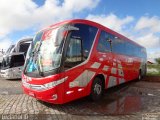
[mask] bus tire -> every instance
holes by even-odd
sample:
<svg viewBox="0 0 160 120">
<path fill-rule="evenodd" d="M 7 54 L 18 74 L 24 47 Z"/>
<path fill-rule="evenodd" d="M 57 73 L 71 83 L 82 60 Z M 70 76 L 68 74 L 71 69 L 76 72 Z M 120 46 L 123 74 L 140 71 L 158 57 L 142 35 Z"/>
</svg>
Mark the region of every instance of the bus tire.
<svg viewBox="0 0 160 120">
<path fill-rule="evenodd" d="M 96 101 L 100 100 L 101 96 L 102 97 L 104 89 L 103 88 L 103 84 L 102 80 L 98 77 L 96 77 L 93 81 L 92 83 L 90 97 L 92 101 Z"/>
<path fill-rule="evenodd" d="M 138 80 L 141 80 L 142 78 L 142 73 L 140 69 L 139 71 Z"/>
</svg>

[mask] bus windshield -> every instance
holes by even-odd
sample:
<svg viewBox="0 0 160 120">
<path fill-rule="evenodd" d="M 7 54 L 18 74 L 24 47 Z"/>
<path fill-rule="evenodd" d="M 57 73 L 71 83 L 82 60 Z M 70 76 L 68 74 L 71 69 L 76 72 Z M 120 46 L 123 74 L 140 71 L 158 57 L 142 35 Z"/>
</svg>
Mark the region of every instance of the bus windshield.
<svg viewBox="0 0 160 120">
<path fill-rule="evenodd" d="M 26 61 L 25 65 L 24 70 L 26 73 L 40 73 L 47 72 L 59 67 L 61 62 L 62 53 L 63 41 L 64 41 L 63 39 L 65 32 L 65 27 L 58 27 L 56 28 L 51 28 L 37 33 L 29 49 L 26 57 Z"/>
<path fill-rule="evenodd" d="M 5 54 L 10 54 L 8 53 L 12 52 L 13 48 L 14 50 L 15 45 L 11 45 L 7 50 Z"/>
<path fill-rule="evenodd" d="M 11 64 L 10 65 L 11 61 L 11 56 L 7 56 L 3 57 L 1 68 L 2 69 L 6 69 L 10 68 Z"/>
<path fill-rule="evenodd" d="M 27 53 L 26 60 L 24 68 L 24 74 L 29 75 L 27 76 L 34 77 L 47 76 L 59 72 L 61 69 L 59 69 L 61 64 L 62 57 L 62 53 L 64 53 L 63 60 L 63 65 L 62 69 L 67 70 L 81 63 L 87 59 L 89 55 L 93 41 L 97 32 L 97 28 L 88 25 L 82 24 L 76 23 L 78 24 L 68 24 L 61 26 L 53 28 L 46 29 L 37 33 L 31 44 Z M 64 46 L 64 42 L 65 40 L 65 44 Z"/>
<path fill-rule="evenodd" d="M 9 54 L 11 55 L 7 55 L 3 57 L 1 69 L 7 69 L 17 67 L 23 66 L 24 64 L 25 59 L 23 54 Z"/>
</svg>

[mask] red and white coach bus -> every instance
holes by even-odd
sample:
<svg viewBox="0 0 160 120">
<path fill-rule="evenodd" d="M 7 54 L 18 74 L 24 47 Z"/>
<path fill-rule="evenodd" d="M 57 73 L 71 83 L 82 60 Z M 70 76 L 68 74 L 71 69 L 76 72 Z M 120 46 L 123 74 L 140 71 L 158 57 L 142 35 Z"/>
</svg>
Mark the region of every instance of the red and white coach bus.
<svg viewBox="0 0 160 120">
<path fill-rule="evenodd" d="M 104 89 L 106 89 L 126 82 L 132 80 L 137 79 L 141 79 L 146 73 L 146 49 L 138 44 L 119 34 L 97 23 L 90 21 L 86 20 L 76 19 L 62 22 L 51 26 L 38 32 L 35 37 L 31 45 L 27 54 L 24 69 L 22 76 L 22 80 L 23 88 L 25 93 L 40 100 L 56 104 L 61 104 L 89 95 L 94 100 L 100 99 L 103 94 Z"/>
</svg>

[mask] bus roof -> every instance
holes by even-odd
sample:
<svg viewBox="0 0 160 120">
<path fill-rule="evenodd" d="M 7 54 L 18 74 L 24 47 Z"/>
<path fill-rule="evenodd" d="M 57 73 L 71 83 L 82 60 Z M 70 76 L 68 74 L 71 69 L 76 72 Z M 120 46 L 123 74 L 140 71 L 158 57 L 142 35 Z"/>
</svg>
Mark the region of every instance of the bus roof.
<svg viewBox="0 0 160 120">
<path fill-rule="evenodd" d="M 33 40 L 33 38 L 29 37 L 21 39 L 16 43 L 15 48 L 15 52 L 18 52 L 19 48 L 22 43 L 27 43 L 27 42 L 31 43 Z"/>
<path fill-rule="evenodd" d="M 112 34 L 117 36 L 118 37 L 130 42 L 140 47 L 145 48 L 139 44 L 128 38 L 123 35 L 122 35 L 119 33 L 112 30 L 107 27 L 100 24 L 99 23 L 88 20 L 82 19 L 71 19 L 73 20 L 68 20 L 64 21 L 51 25 L 43 30 L 50 28 L 55 27 L 57 26 L 66 24 L 71 23 L 83 23 L 88 24 L 92 26 L 94 26 L 98 28 L 103 29 L 108 32 Z"/>
<path fill-rule="evenodd" d="M 6 55 L 2 56 L 5 57 L 9 57 L 15 55 L 22 55 L 20 54 L 24 55 L 24 53 L 22 52 L 17 52 L 13 53 L 10 53 Z"/>
</svg>

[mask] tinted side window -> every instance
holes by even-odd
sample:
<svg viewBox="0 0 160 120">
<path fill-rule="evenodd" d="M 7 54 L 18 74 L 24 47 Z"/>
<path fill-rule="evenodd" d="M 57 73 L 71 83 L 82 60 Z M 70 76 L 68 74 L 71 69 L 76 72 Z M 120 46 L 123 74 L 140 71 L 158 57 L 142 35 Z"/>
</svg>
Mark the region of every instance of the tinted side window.
<svg viewBox="0 0 160 120">
<path fill-rule="evenodd" d="M 81 63 L 82 61 L 82 40 L 81 39 L 71 38 L 70 37 L 69 44 L 67 50 L 67 52 L 65 62 L 65 69 L 74 67 L 75 66 Z"/>
<path fill-rule="evenodd" d="M 141 53 L 142 55 L 141 54 L 142 58 L 147 59 L 146 49 L 144 48 L 141 49 Z"/>
<path fill-rule="evenodd" d="M 80 29 L 77 31 L 73 31 L 71 34 L 72 37 L 80 38 L 82 41 L 83 50 L 84 58 L 87 59 L 91 49 L 92 45 L 98 29 L 95 27 L 84 24 L 75 24 L 74 26 Z"/>
<path fill-rule="evenodd" d="M 98 29 L 94 27 L 88 25 L 82 24 L 75 24 L 74 26 L 78 28 L 79 28 L 79 30 L 71 31 L 68 36 L 67 41 L 67 48 L 64 66 L 65 69 L 68 69 L 73 67 L 81 63 L 88 58 L 92 45 Z"/>
<path fill-rule="evenodd" d="M 98 43 L 97 50 L 100 52 L 107 52 L 111 51 L 111 43 L 112 35 L 109 34 L 103 31 L 102 31 L 100 35 L 100 37 Z"/>
<path fill-rule="evenodd" d="M 125 44 L 125 49 L 126 53 L 125 51 L 126 55 L 130 55 L 130 51 L 129 44 L 127 41 Z"/>
<path fill-rule="evenodd" d="M 126 50 L 125 52 L 125 41 L 117 37 L 113 37 L 115 38 L 112 40 L 112 50 L 114 53 L 125 54 Z"/>
</svg>

